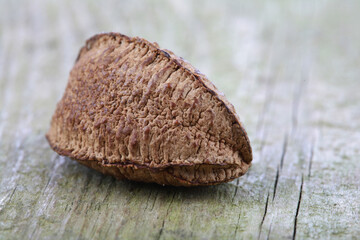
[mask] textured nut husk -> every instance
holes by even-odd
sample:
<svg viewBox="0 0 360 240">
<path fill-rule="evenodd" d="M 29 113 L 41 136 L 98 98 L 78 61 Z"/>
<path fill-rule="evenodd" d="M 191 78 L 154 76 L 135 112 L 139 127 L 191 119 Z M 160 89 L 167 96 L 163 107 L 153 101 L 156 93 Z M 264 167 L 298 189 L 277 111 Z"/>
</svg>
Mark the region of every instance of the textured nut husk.
<svg viewBox="0 0 360 240">
<path fill-rule="evenodd" d="M 51 126 L 46 136 L 52 149 L 61 155 L 67 156 L 89 167 L 117 178 L 179 186 L 212 185 L 230 181 L 244 174 L 251 165 L 252 151 L 248 137 L 233 107 L 208 79 L 189 64 L 169 51 L 159 49 L 158 45 L 137 37 L 132 38 L 116 33 L 103 33 L 90 38 L 81 49 L 75 64 L 70 73 L 68 84 L 52 118 Z"/>
</svg>

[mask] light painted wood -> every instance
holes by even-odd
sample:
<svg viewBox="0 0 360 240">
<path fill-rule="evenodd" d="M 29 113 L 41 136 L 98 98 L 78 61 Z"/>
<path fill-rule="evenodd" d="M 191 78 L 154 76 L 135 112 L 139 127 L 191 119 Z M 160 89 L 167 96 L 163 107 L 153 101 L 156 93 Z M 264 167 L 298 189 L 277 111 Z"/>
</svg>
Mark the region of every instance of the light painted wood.
<svg viewBox="0 0 360 240">
<path fill-rule="evenodd" d="M 360 234 L 360 131 L 360 30 L 358 26 L 360 6 L 359 1 L 229 1 L 51 1 L 36 0 L 32 1 L 0 1 L 0 239 L 220 239 L 356 239 Z M 155 41 L 188 60 L 208 76 L 226 95 L 233 104 L 245 125 L 252 143 L 254 154 L 253 166 L 248 174 L 233 182 L 212 187 L 186 188 L 165 187 L 149 184 L 117 181 L 55 154 L 49 147 L 44 137 L 53 111 L 64 90 L 69 72 L 80 48 L 87 37 L 101 31 L 114 31 Z"/>
</svg>

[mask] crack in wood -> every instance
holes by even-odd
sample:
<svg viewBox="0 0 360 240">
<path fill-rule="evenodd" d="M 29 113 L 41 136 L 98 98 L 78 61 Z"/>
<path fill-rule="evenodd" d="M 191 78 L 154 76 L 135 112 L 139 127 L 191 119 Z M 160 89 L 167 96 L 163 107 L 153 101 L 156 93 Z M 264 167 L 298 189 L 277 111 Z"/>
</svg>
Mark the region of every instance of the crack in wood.
<svg viewBox="0 0 360 240">
<path fill-rule="evenodd" d="M 267 234 L 267 238 L 265 239 L 269 240 L 270 238 L 270 236 L 272 228 L 272 221 L 271 221 L 269 229 Z"/>
<path fill-rule="evenodd" d="M 166 214 L 164 217 L 161 228 L 159 232 L 159 234 L 157 240 L 159 240 L 161 237 L 162 236 L 165 223 L 167 217 L 169 213 L 170 208 L 173 202 L 176 192 L 174 192 L 171 200 L 169 204 L 167 209 Z"/>
<path fill-rule="evenodd" d="M 146 201 L 146 204 L 144 208 L 144 213 L 145 211 L 148 207 L 149 203 L 150 196 L 151 198 L 152 191 L 149 191 L 149 194 Z"/>
<path fill-rule="evenodd" d="M 301 205 L 302 196 L 303 188 L 304 179 L 303 174 L 301 178 L 301 183 L 300 188 L 298 201 L 297 206 L 296 212 L 294 220 L 294 227 L 292 239 L 295 240 L 296 238 L 297 224 L 298 216 Z"/>
<path fill-rule="evenodd" d="M 310 152 L 309 161 L 308 172 L 308 176 L 310 179 L 311 175 L 312 165 L 313 161 L 314 151 L 314 144 L 315 146 L 314 140 L 311 145 Z"/>
<path fill-rule="evenodd" d="M 158 192 L 156 192 L 155 198 L 152 205 L 151 210 L 152 211 L 155 205 L 156 200 L 158 195 Z"/>
<path fill-rule="evenodd" d="M 268 208 L 269 196 L 269 192 L 268 192 L 266 200 L 264 212 L 261 223 L 260 223 L 258 239 L 260 239 L 262 230 L 262 227 L 266 217 Z"/>
<path fill-rule="evenodd" d="M 241 215 L 241 211 L 240 211 L 238 216 L 237 221 L 236 227 L 234 233 L 234 238 L 236 238 L 236 236 L 238 229 Z"/>
<path fill-rule="evenodd" d="M 269 192 L 268 192 L 266 201 L 265 206 L 265 208 L 263 216 L 261 223 L 261 227 L 262 226 L 266 217 L 268 208 L 269 196 Z"/>
<path fill-rule="evenodd" d="M 230 202 L 234 203 L 235 198 L 239 187 L 239 177 L 236 181 L 236 186 L 233 197 L 232 196 L 232 201 Z"/>
<path fill-rule="evenodd" d="M 111 192 L 111 187 L 114 183 L 115 186 L 115 181 L 117 181 L 115 178 L 111 177 L 110 176 L 111 180 L 111 181 L 108 185 L 107 189 L 106 194 L 102 202 L 107 202 L 110 196 Z"/>
<path fill-rule="evenodd" d="M 274 201 L 276 194 L 278 182 L 279 176 L 279 165 L 277 168 L 277 171 L 274 184 L 273 195 L 272 201 Z"/>
<path fill-rule="evenodd" d="M 15 187 L 9 195 L 9 197 L 7 201 L 6 202 L 4 201 L 5 202 L 4 205 L 2 203 L 1 201 L 0 203 L 0 214 L 1 212 L 4 208 L 1 208 L 1 205 L 3 205 L 5 207 L 11 200 L 17 188 L 17 184 Z M 3 198 L 5 199 L 8 197 Z"/>
<path fill-rule="evenodd" d="M 288 140 L 288 134 L 285 134 L 283 145 L 281 156 L 280 161 L 280 170 L 282 170 L 285 158 L 286 152 L 287 152 Z"/>
</svg>

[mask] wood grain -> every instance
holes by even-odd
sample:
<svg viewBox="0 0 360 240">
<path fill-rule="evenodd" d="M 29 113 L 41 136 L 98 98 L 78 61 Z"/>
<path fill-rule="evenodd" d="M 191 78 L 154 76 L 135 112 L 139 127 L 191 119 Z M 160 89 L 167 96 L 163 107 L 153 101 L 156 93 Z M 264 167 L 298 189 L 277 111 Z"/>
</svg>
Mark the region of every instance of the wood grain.
<svg viewBox="0 0 360 240">
<path fill-rule="evenodd" d="M 356 239 L 360 234 L 360 166 L 359 162 L 360 124 L 360 67 L 360 30 L 358 26 L 360 5 L 358 1 L 285 1 L 172 1 L 51 1 L 36 0 L 32 1 L 0 1 L 0 239 L 230 239 Z M 113 31 L 158 42 L 161 47 L 170 49 L 191 62 L 212 80 L 234 105 L 248 132 L 254 151 L 253 167 L 245 176 L 230 183 L 212 187 L 194 188 L 176 188 L 116 180 L 84 167 L 51 151 L 44 137 L 57 102 L 63 93 L 69 72 L 85 39 L 96 32 Z"/>
</svg>

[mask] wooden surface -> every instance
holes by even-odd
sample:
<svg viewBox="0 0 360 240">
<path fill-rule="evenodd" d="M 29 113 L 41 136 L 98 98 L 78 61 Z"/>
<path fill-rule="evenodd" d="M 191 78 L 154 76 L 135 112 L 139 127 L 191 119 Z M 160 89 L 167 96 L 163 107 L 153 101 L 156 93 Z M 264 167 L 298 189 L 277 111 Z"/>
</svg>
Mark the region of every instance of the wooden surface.
<svg viewBox="0 0 360 240">
<path fill-rule="evenodd" d="M 0 239 L 271 239 L 357 239 L 360 235 L 360 130 L 360 1 L 137 1 L 35 1 L 0 1 Z M 44 137 L 57 102 L 63 94 L 69 72 L 80 48 L 88 37 L 103 31 L 114 31 L 155 41 L 188 60 L 210 78 L 234 105 L 249 134 L 254 152 L 253 166 L 248 174 L 233 182 L 211 187 L 187 188 L 163 187 L 157 185 L 117 181 L 55 154 L 49 147 Z"/>
</svg>

